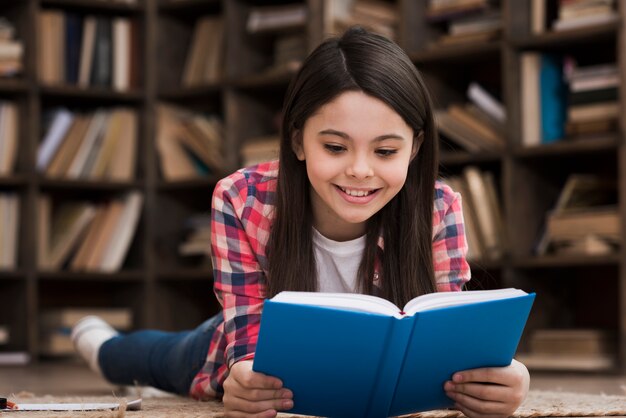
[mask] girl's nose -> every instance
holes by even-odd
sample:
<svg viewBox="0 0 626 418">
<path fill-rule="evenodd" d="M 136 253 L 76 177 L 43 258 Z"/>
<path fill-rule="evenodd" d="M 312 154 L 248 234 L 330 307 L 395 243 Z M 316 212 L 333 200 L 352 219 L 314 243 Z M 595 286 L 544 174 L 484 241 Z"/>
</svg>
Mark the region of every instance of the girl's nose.
<svg viewBox="0 0 626 418">
<path fill-rule="evenodd" d="M 365 179 L 373 176 L 373 170 L 371 165 L 367 157 L 363 156 L 357 156 L 353 158 L 347 169 L 347 174 L 351 177 L 358 179 Z"/>
</svg>

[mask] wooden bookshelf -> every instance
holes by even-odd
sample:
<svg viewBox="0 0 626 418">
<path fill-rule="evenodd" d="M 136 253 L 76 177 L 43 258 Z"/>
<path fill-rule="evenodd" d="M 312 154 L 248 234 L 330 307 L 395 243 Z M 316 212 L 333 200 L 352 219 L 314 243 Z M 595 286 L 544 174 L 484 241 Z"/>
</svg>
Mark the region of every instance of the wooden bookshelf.
<svg viewBox="0 0 626 418">
<path fill-rule="evenodd" d="M 0 272 L 0 293 L 9 295 L 17 304 L 19 313 L 0 305 L 0 322 L 11 326 L 13 339 L 7 349 L 38 353 L 38 314 L 46 308 L 68 306 L 131 307 L 134 315 L 133 326 L 179 329 L 196 325 L 219 308 L 212 293 L 212 272 L 204 260 L 179 256 L 178 247 L 185 234 L 185 220 L 195 214 L 210 214 L 211 193 L 218 179 L 240 167 L 239 149 L 248 139 L 277 133 L 276 118 L 293 71 L 272 72 L 274 40 L 286 34 L 303 34 L 309 51 L 324 38 L 324 0 L 276 1 L 236 0 L 139 0 L 132 5 L 111 2 L 83 0 L 28 0 L 1 3 L 0 12 L 15 22 L 18 35 L 24 41 L 24 72 L 16 78 L 0 79 L 0 99 L 15 100 L 20 110 L 21 137 L 15 174 L 0 177 L 0 190 L 18 193 L 22 206 L 17 268 Z M 458 175 L 470 164 L 493 174 L 502 205 L 510 249 L 504 258 L 472 260 L 472 289 L 512 286 L 535 292 L 574 314 L 558 316 L 541 301 L 534 310 L 527 331 L 540 326 L 607 326 L 619 336 L 616 352 L 620 371 L 626 371 L 626 245 L 617 254 L 602 256 L 534 256 L 534 250 L 541 228 L 568 175 L 574 172 L 601 173 L 617 181 L 621 217 L 626 220 L 626 149 L 624 145 L 625 95 L 620 88 L 621 125 L 617 133 L 591 141 L 562 141 L 534 147 L 522 146 L 521 55 L 528 51 L 614 56 L 623 75 L 626 61 L 626 32 L 622 27 L 626 7 L 618 1 L 620 20 L 606 25 L 533 35 L 530 29 L 530 1 L 502 0 L 503 36 L 492 41 L 433 47 L 433 42 L 445 32 L 445 25 L 425 20 L 427 3 L 410 0 L 385 0 L 399 9 L 398 40 L 422 73 L 438 108 L 466 100 L 466 87 L 475 80 L 498 93 L 507 110 L 506 145 L 501 151 L 474 153 L 445 148 L 440 156 L 443 175 Z M 122 92 L 107 88 L 42 85 L 37 77 L 36 18 L 41 9 L 137 19 L 141 37 L 140 87 Z M 105 200 L 133 190 L 141 191 L 145 201 L 137 230 L 124 266 L 117 273 L 42 271 L 37 268 L 37 201 L 43 193 L 59 201 L 83 198 Z M 42 138 L 44 111 L 61 104 L 73 109 L 125 106 L 137 110 L 139 137 L 135 180 L 125 182 L 49 179 L 36 172 L 37 149 Z M 184 107 L 190 111 L 218 116 L 224 124 L 224 171 L 214 175 L 168 182 L 161 175 L 155 138 L 157 134 L 157 106 L 162 103 Z M 193 86 L 183 86 L 181 82 L 195 23 L 205 15 L 222 17 L 226 43 L 220 80 Z M 246 31 L 246 18 L 252 9 L 264 4 L 306 4 L 309 13 L 306 26 L 252 34 Z M 584 301 L 580 293 L 590 293 L 588 305 L 575 305 Z M 626 236 L 626 222 L 622 225 L 622 236 Z M 583 311 L 594 311 L 586 319 Z"/>
</svg>

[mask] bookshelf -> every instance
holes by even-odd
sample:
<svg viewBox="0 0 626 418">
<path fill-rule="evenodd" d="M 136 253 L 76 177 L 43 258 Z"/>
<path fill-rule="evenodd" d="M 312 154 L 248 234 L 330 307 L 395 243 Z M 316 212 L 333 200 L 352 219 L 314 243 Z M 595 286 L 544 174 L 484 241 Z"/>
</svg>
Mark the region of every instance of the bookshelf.
<svg viewBox="0 0 626 418">
<path fill-rule="evenodd" d="M 294 68 L 274 68 L 273 50 L 279 38 L 302 36 L 309 51 L 322 40 L 330 0 L 275 1 L 237 0 L 139 0 L 134 4 L 84 0 L 28 0 L 2 3 L 0 13 L 10 19 L 24 45 L 24 72 L 15 78 L 0 78 L 0 100 L 14 100 L 20 112 L 20 138 L 15 170 L 10 176 L 0 176 L 0 193 L 17 193 L 21 204 L 17 266 L 0 273 L 0 292 L 15 303 L 0 305 L 0 325 L 9 325 L 11 340 L 1 351 L 26 351 L 36 358 L 40 348 L 38 318 L 43 310 L 66 307 L 131 307 L 134 328 L 155 327 L 175 330 L 193 326 L 219 309 L 212 293 L 212 271 L 205 259 L 179 256 L 178 248 L 185 235 L 185 223 L 192 215 L 209 215 L 212 190 L 219 178 L 241 166 L 240 148 L 250 140 L 278 133 L 276 119 Z M 507 110 L 504 148 L 489 152 L 471 153 L 446 143 L 442 144 L 441 173 L 445 176 L 460 176 L 469 165 L 493 174 L 508 236 L 508 251 L 501 258 L 472 260 L 473 288 L 512 286 L 539 293 L 520 351 L 528 350 L 528 333 L 541 328 L 600 328 L 612 330 L 618 338 L 614 356 L 619 367 L 610 370 L 626 370 L 626 247 L 608 255 L 534 255 L 534 251 L 541 229 L 569 174 L 577 172 L 602 174 L 617 182 L 619 203 L 626 198 L 626 154 L 621 126 L 612 134 L 596 140 L 573 141 L 565 140 L 534 147 L 523 146 L 520 57 L 528 51 L 558 54 L 572 54 L 582 59 L 614 59 L 623 70 L 626 35 L 621 24 L 626 8 L 618 1 L 618 22 L 557 32 L 547 30 L 537 35 L 531 31 L 532 1 L 502 0 L 501 11 L 504 31 L 501 37 L 485 41 L 433 46 L 433 42 L 447 31 L 444 23 L 427 20 L 428 2 L 382 0 L 398 10 L 397 39 L 425 77 L 437 108 L 467 101 L 466 88 L 475 81 L 499 95 Z M 46 85 L 38 79 L 37 17 L 40 10 L 58 10 L 84 15 L 133 18 L 139 29 L 139 85 L 122 92 L 104 87 L 80 87 L 64 84 Z M 60 202 L 79 198 L 105 200 L 136 190 L 144 196 L 140 219 L 123 267 L 115 273 L 68 271 L 41 271 L 37 267 L 37 204 L 43 193 Z M 123 106 L 135 110 L 138 117 L 138 150 L 134 179 L 126 181 L 45 178 L 35 168 L 37 150 L 43 135 L 45 111 L 60 105 L 85 110 Z M 222 169 L 204 176 L 172 181 L 163 178 L 155 139 L 159 131 L 157 110 L 161 103 L 220 118 L 223 125 Z M 224 49 L 220 77 L 191 86 L 181 83 L 196 23 L 204 16 L 219 18 L 224 22 Z M 305 24 L 254 33 L 245 31 L 248 13 L 265 4 L 305 6 L 308 14 Z M 623 204 L 619 208 L 621 219 L 626 219 Z M 619 103 L 625 102 L 620 88 Z M 625 120 L 622 106 L 620 124 Z"/>
</svg>

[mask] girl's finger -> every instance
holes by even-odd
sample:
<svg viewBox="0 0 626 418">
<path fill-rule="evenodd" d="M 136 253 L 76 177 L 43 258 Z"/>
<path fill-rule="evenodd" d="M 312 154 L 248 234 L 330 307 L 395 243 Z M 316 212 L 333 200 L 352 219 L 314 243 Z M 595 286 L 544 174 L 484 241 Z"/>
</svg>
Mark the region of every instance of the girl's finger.
<svg viewBox="0 0 626 418">
<path fill-rule="evenodd" d="M 293 401 L 290 399 L 275 399 L 260 401 L 251 401 L 247 399 L 235 397 L 232 397 L 229 401 L 229 409 L 242 412 L 255 414 L 262 413 L 269 411 L 279 411 L 291 409 L 293 406 Z"/>
<path fill-rule="evenodd" d="M 481 414 L 504 414 L 510 407 L 510 405 L 506 403 L 495 401 L 478 399 L 466 394 L 455 392 L 448 392 L 445 394 L 455 401 L 455 403 L 463 406 Z"/>
<path fill-rule="evenodd" d="M 508 399 L 511 395 L 511 388 L 502 385 L 478 383 L 457 383 L 447 382 L 444 388 L 447 391 L 460 393 L 468 395 L 478 399 L 493 401 L 497 401 L 503 399 Z"/>
</svg>

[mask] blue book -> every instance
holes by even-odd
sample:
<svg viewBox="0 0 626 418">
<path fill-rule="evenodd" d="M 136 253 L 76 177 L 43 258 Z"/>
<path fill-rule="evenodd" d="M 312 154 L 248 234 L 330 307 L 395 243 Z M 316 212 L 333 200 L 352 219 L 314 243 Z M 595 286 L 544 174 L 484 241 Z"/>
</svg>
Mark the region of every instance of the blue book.
<svg viewBox="0 0 626 418">
<path fill-rule="evenodd" d="M 66 28 L 65 35 L 65 81 L 69 84 L 76 84 L 78 80 L 80 60 L 80 56 L 82 37 L 83 20 L 80 15 L 73 13 L 67 13 L 65 21 Z"/>
<path fill-rule="evenodd" d="M 442 386 L 455 372 L 474 368 L 509 365 L 515 353 L 535 296 L 516 289 L 434 293 L 418 297 L 409 302 L 402 310 L 384 299 L 368 295 L 303 292 L 281 292 L 264 304 L 253 370 L 281 378 L 284 386 L 294 392 L 294 407 L 288 413 L 335 417 L 385 417 L 453 406 L 454 402 L 446 396 Z"/>
<path fill-rule="evenodd" d="M 551 143 L 564 138 L 565 134 L 565 126 L 567 115 L 567 86 L 564 81 L 562 67 L 562 59 L 553 55 L 545 54 L 541 56 L 540 81 L 540 102 L 542 134 L 542 143 Z"/>
</svg>

